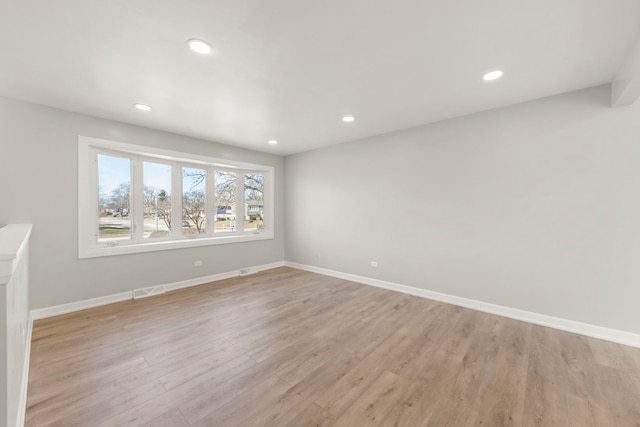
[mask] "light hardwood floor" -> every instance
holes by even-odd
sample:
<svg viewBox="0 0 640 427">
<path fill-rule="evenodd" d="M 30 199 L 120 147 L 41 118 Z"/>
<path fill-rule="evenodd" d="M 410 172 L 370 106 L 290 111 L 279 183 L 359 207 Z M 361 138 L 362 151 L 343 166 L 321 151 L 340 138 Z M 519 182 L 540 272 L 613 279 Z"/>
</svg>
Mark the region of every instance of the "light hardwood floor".
<svg viewBox="0 0 640 427">
<path fill-rule="evenodd" d="M 35 322 L 33 333 L 26 425 L 91 426 L 143 425 L 148 426 L 409 426 L 640 426 L 640 350 L 325 276 L 284 267 L 253 275 L 212 283 L 141 300 L 119 303 Z"/>
</svg>

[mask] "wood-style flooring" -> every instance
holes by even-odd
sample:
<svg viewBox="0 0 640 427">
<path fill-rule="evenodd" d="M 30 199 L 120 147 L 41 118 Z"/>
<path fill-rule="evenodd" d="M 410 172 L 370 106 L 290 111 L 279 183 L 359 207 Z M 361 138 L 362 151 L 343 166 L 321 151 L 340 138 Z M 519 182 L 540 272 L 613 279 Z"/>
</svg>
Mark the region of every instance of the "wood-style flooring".
<svg viewBox="0 0 640 427">
<path fill-rule="evenodd" d="M 628 347 L 330 277 L 284 267 L 252 275 L 212 283 L 141 300 L 128 301 L 34 322 L 26 419 L 26 426 L 271 426 L 492 426 L 640 426 L 640 349 Z"/>
</svg>

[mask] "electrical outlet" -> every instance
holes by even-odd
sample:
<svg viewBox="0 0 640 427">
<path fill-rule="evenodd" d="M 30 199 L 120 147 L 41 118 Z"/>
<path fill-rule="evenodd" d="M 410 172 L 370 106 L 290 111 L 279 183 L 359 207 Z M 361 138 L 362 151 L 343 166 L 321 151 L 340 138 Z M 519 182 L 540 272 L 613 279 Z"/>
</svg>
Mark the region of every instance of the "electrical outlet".
<svg viewBox="0 0 640 427">
<path fill-rule="evenodd" d="M 194 262 L 194 267 L 199 267 L 203 265 L 203 264 L 202 260 L 197 260 L 195 261 Z"/>
<path fill-rule="evenodd" d="M 378 267 L 378 262 L 376 261 L 371 261 L 370 264 L 371 267 L 376 268 Z"/>
</svg>

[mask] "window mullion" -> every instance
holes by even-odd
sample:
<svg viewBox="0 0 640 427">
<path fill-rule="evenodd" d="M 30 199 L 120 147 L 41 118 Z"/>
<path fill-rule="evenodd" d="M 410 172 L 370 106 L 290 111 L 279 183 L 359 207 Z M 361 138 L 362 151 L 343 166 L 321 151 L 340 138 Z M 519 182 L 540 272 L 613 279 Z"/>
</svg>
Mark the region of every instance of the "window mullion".
<svg viewBox="0 0 640 427">
<path fill-rule="evenodd" d="M 143 174 L 143 170 L 141 160 L 137 157 L 132 157 L 131 162 L 132 174 L 131 178 L 130 199 L 131 212 L 129 212 L 133 228 L 132 239 L 133 242 L 142 242 L 144 233 L 144 197 Z"/>
<path fill-rule="evenodd" d="M 245 205 L 244 196 L 244 171 L 239 171 L 236 175 L 236 228 L 239 233 L 244 233 L 244 229 L 246 209 Z"/>
<path fill-rule="evenodd" d="M 215 196 L 215 171 L 213 167 L 206 168 L 207 180 L 205 188 L 206 193 L 205 198 L 206 203 L 205 212 L 207 224 L 206 225 L 206 234 L 213 237 L 216 219 Z"/>
<path fill-rule="evenodd" d="M 273 224 L 272 220 L 273 216 L 273 195 L 271 190 L 272 186 L 272 178 L 271 174 L 263 174 L 264 178 L 263 187 L 263 213 L 262 224 L 263 228 L 262 232 L 269 232 L 269 224 Z M 269 217 L 269 221 L 265 221 L 265 217 Z"/>
<path fill-rule="evenodd" d="M 171 220 L 172 224 L 171 231 L 171 236 L 175 239 L 179 239 L 183 237 L 182 230 L 182 165 L 178 163 L 174 163 L 172 166 L 172 185 L 171 208 Z"/>
<path fill-rule="evenodd" d="M 97 245 L 99 237 L 99 210 L 98 205 L 100 198 L 100 192 L 98 174 L 98 151 L 95 149 L 90 149 L 90 164 L 91 170 L 90 179 L 88 185 L 91 190 L 89 199 L 91 208 L 88 212 L 95 212 L 91 219 L 93 234 L 92 245 Z M 82 183 L 82 180 L 78 181 Z"/>
</svg>

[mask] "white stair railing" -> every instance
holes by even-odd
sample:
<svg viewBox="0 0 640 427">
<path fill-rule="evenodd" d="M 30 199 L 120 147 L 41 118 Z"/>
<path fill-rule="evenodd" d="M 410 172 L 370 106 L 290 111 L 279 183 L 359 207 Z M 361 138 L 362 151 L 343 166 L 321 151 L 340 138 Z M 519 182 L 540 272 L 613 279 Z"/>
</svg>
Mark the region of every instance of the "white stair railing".
<svg viewBox="0 0 640 427">
<path fill-rule="evenodd" d="M 31 224 L 11 224 L 0 228 L 0 425 L 4 424 L 8 426 L 23 426 L 25 414 L 30 337 L 30 327 L 28 293 L 28 244 L 32 228 Z"/>
</svg>

